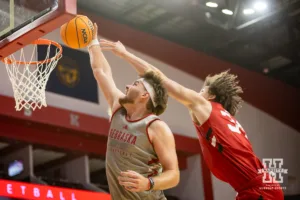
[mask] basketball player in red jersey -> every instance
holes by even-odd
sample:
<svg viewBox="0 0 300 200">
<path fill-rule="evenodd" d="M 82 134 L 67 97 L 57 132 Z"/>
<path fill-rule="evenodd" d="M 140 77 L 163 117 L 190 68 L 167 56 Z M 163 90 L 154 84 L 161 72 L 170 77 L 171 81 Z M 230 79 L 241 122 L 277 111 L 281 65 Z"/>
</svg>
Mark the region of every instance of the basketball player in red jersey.
<svg viewBox="0 0 300 200">
<path fill-rule="evenodd" d="M 154 71 L 161 76 L 164 87 L 168 90 L 169 95 L 184 105 L 189 109 L 195 127 L 197 131 L 202 151 L 203 157 L 212 173 L 219 179 L 230 184 L 238 193 L 236 197 L 237 200 L 283 200 L 283 194 L 279 184 L 275 183 L 270 185 L 264 184 L 262 175 L 258 174 L 258 170 L 264 167 L 253 151 L 245 131 L 234 117 L 240 107 L 242 100 L 239 95 L 242 93 L 242 88 L 238 85 L 237 76 L 231 74 L 226 71 L 216 75 L 207 77 L 203 87 L 199 93 L 185 87 L 170 79 L 156 68 L 145 61 L 128 52 L 122 43 L 103 40 L 100 42 L 103 49 L 110 50 L 133 65 L 141 76 L 150 70 Z"/>
</svg>

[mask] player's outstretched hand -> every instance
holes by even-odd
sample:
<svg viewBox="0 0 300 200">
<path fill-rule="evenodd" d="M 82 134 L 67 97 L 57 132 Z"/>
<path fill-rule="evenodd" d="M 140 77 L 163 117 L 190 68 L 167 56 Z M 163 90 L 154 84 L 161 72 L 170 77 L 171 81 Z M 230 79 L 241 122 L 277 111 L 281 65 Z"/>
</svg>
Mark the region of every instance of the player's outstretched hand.
<svg viewBox="0 0 300 200">
<path fill-rule="evenodd" d="M 100 39 L 100 45 L 102 50 L 107 50 L 111 51 L 115 54 L 121 57 L 123 57 L 127 51 L 125 47 L 120 41 L 116 42 L 112 42 L 104 39 Z"/>
<path fill-rule="evenodd" d="M 119 178 L 118 176 L 119 184 L 123 186 L 124 186 L 125 189 L 132 192 L 140 192 L 144 191 L 149 190 L 149 180 L 140 174 L 134 171 L 128 170 L 125 172 L 121 172 Z"/>
</svg>

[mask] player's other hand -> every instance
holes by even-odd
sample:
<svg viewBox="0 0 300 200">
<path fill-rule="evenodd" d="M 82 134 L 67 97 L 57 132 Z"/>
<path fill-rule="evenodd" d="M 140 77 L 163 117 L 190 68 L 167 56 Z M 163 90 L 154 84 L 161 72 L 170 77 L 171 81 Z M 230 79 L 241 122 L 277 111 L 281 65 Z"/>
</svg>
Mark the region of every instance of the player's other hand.
<svg viewBox="0 0 300 200">
<path fill-rule="evenodd" d="M 102 50 L 109 50 L 113 52 L 115 54 L 121 57 L 123 57 L 125 55 L 127 51 L 125 47 L 120 41 L 116 42 L 112 42 L 107 40 L 101 39 L 100 40 L 100 45 Z"/>
<path fill-rule="evenodd" d="M 125 189 L 132 192 L 140 192 L 144 191 L 149 190 L 149 180 L 140 174 L 134 171 L 129 170 L 125 172 L 121 172 L 119 178 L 118 176 L 119 184 L 123 186 L 124 186 Z"/>
</svg>

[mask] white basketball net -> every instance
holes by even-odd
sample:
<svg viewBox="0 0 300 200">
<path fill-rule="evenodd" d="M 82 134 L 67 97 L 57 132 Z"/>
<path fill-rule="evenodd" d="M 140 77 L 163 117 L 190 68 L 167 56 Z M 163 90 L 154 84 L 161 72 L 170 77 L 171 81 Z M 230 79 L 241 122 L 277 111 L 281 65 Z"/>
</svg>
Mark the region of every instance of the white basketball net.
<svg viewBox="0 0 300 200">
<path fill-rule="evenodd" d="M 16 105 L 14 106 L 17 111 L 24 109 L 22 108 L 35 110 L 36 108 L 40 108 L 43 106 L 47 107 L 46 100 L 45 91 L 47 82 L 49 78 L 50 74 L 56 66 L 58 61 L 62 56 L 61 52 L 59 52 L 59 48 L 56 48 L 55 56 L 49 58 L 50 54 L 50 50 L 51 44 L 48 44 L 46 56 L 42 62 L 36 62 L 32 60 L 37 58 L 37 46 L 41 44 L 31 44 L 33 47 L 33 52 L 31 56 L 30 61 L 26 60 L 23 47 L 20 51 L 19 59 L 15 59 L 15 55 L 11 55 L 6 58 L 13 62 L 5 62 L 6 67 L 9 78 L 12 84 L 14 95 Z"/>
</svg>

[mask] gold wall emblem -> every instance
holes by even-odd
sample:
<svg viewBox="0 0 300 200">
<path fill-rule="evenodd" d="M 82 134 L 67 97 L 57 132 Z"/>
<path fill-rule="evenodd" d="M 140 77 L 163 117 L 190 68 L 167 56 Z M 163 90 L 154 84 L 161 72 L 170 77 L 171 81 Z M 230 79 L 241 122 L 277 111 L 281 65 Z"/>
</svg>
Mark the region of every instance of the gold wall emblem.
<svg viewBox="0 0 300 200">
<path fill-rule="evenodd" d="M 75 60 L 72 59 L 67 57 L 64 57 L 59 63 L 56 68 L 56 73 L 61 83 L 66 86 L 72 88 L 76 86 L 79 83 L 80 79 L 80 73 L 79 68 Z"/>
</svg>

